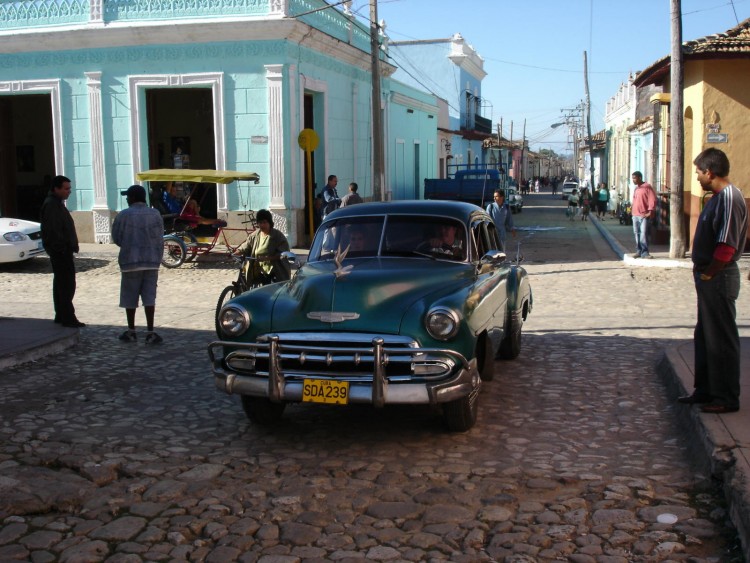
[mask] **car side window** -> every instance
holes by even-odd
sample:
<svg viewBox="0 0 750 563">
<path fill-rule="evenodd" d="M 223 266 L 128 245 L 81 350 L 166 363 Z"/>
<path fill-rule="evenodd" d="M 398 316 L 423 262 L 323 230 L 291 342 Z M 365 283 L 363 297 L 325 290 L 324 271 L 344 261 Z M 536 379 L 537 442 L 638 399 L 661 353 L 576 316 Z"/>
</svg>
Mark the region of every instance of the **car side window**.
<svg viewBox="0 0 750 563">
<path fill-rule="evenodd" d="M 496 250 L 500 248 L 498 236 L 493 222 L 489 221 L 479 221 L 472 227 L 472 236 L 476 245 L 476 259 L 479 260 L 488 252 L 492 250 Z"/>
<path fill-rule="evenodd" d="M 494 222 L 489 222 L 485 223 L 487 239 L 487 251 L 492 250 L 497 250 L 501 249 L 500 240 Z"/>
</svg>

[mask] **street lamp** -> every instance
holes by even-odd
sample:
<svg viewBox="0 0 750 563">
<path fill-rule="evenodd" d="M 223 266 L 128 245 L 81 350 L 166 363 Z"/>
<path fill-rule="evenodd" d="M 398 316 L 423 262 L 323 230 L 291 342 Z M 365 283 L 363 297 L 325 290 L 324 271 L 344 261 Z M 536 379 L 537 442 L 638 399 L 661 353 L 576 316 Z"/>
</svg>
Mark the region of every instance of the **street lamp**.
<svg viewBox="0 0 750 563">
<path fill-rule="evenodd" d="M 550 127 L 553 129 L 557 128 L 558 127 L 567 124 L 564 122 L 559 122 L 561 123 L 556 123 L 551 125 Z"/>
</svg>

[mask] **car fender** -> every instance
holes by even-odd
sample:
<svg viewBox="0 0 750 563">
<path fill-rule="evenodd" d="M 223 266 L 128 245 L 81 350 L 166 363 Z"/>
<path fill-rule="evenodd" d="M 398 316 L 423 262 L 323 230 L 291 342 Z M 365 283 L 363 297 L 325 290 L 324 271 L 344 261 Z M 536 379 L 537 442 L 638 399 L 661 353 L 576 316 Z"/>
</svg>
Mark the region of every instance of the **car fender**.
<svg viewBox="0 0 750 563">
<path fill-rule="evenodd" d="M 514 264 L 511 269 L 508 279 L 508 294 L 506 324 L 505 330 L 510 331 L 522 324 L 531 312 L 533 307 L 533 297 L 530 282 L 526 270 L 520 266 Z"/>
</svg>

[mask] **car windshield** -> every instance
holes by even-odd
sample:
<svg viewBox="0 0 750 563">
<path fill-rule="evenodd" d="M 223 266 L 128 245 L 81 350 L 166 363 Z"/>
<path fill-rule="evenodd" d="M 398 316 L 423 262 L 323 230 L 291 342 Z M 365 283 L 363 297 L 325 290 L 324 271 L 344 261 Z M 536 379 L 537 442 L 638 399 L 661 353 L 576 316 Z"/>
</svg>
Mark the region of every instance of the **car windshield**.
<svg viewBox="0 0 750 563">
<path fill-rule="evenodd" d="M 379 256 L 404 256 L 434 258 L 461 261 L 466 261 L 467 235 L 464 226 L 454 219 L 445 217 L 390 215 L 386 216 L 349 217 L 325 222 L 316 233 L 309 255 L 308 261 L 331 260 L 340 252 L 348 251 L 345 258 L 355 258 Z"/>
</svg>

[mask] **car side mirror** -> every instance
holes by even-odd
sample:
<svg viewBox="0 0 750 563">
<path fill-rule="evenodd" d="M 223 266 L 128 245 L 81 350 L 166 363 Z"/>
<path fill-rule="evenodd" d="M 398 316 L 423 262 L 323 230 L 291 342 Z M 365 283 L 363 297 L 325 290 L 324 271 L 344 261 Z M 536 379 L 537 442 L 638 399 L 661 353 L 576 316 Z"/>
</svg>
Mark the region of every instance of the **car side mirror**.
<svg viewBox="0 0 750 563">
<path fill-rule="evenodd" d="M 288 263 L 291 266 L 298 268 L 300 267 L 300 263 L 295 253 L 290 251 L 286 251 L 281 253 L 281 259 Z"/>
<path fill-rule="evenodd" d="M 507 257 L 505 252 L 498 250 L 490 250 L 483 255 L 480 261 L 480 265 L 493 265 L 493 266 L 501 264 L 505 262 Z"/>
</svg>

